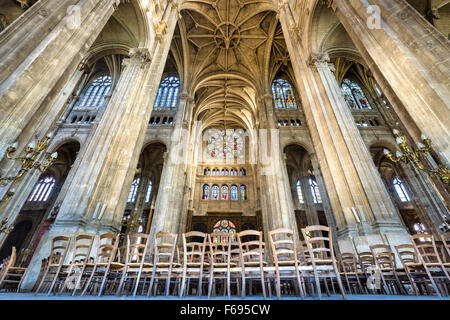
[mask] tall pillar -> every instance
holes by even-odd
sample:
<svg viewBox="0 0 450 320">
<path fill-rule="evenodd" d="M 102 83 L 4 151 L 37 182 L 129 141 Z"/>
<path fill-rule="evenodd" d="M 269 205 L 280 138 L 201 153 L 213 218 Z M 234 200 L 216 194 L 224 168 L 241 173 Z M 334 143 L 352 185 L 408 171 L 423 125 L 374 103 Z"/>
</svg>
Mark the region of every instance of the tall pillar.
<svg viewBox="0 0 450 320">
<path fill-rule="evenodd" d="M 450 41 L 428 22 L 405 0 L 329 0 L 331 7 L 348 33 L 371 70 L 389 100 L 399 102 L 394 105 L 396 111 L 416 141 L 420 141 L 420 134 L 424 134 L 432 140 L 434 149 L 443 163 L 450 167 L 450 133 L 448 129 L 450 125 L 450 84 L 448 80 L 450 75 L 450 60 L 448 56 L 450 49 Z M 412 118 L 414 122 L 408 121 L 408 117 Z M 414 123 L 418 129 L 414 131 Z"/>
<path fill-rule="evenodd" d="M 22 289 L 31 289 L 38 275 L 41 261 L 48 254 L 53 237 L 60 235 L 74 236 L 80 233 L 100 234 L 104 232 L 115 232 L 119 230 L 127 197 L 141 151 L 161 76 L 163 72 L 177 18 L 175 7 L 170 5 L 166 10 L 167 32 L 156 41 L 150 53 L 147 48 L 130 49 L 130 58 L 124 60 L 124 69 L 110 101 L 99 122 L 95 124 L 86 143 L 80 151 L 61 193 L 63 199 L 57 219 L 51 229 L 45 235 L 31 261 L 29 270 L 22 284 Z M 102 209 L 96 213 L 95 208 L 99 202 Z"/>
<path fill-rule="evenodd" d="M 284 153 L 281 149 L 279 137 L 279 130 L 275 124 L 275 117 L 273 107 L 273 97 L 271 93 L 266 93 L 260 102 L 261 106 L 261 120 L 260 118 L 261 129 L 258 134 L 259 140 L 259 174 L 261 181 L 261 204 L 263 219 L 264 232 L 266 236 L 268 231 L 279 228 L 287 228 L 297 230 L 297 226 L 293 204 L 292 195 L 290 188 L 286 165 L 284 159 L 280 156 Z"/>
<path fill-rule="evenodd" d="M 183 92 L 180 96 L 179 105 L 174 128 L 171 138 L 171 145 L 165 161 L 155 206 L 150 232 L 151 239 L 160 231 L 175 233 L 178 234 L 183 232 L 183 228 L 186 211 L 186 203 L 185 186 L 187 174 L 189 151 L 191 132 L 188 125 L 191 121 L 190 116 L 187 120 L 184 116 L 188 116 L 194 99 Z"/>
<path fill-rule="evenodd" d="M 280 13 L 280 17 L 297 82 L 297 86 L 301 95 L 304 107 L 304 112 L 325 183 L 336 222 L 341 246 L 347 246 L 343 239 L 353 236 L 363 238 L 363 242 L 369 242 L 372 235 L 387 233 L 400 237 L 402 242 L 408 237 L 392 202 L 355 123 L 330 66 L 328 57 L 324 55 L 307 56 L 297 33 L 289 28 L 293 18 L 290 11 L 283 7 Z"/>
<path fill-rule="evenodd" d="M 86 1 L 72 0 L 40 0 L 10 25 L 8 29 L 0 33 L 0 160 L 4 157 L 8 146 L 25 134 L 24 129 L 30 123 L 35 125 L 25 140 L 30 140 L 35 132 L 39 129 L 37 119 L 44 117 L 56 123 L 63 110 L 56 111 L 48 108 L 47 98 L 57 88 L 61 88 L 67 80 L 73 73 L 117 7 L 118 0 L 90 0 Z M 30 141 L 24 141 L 24 146 Z"/>
</svg>

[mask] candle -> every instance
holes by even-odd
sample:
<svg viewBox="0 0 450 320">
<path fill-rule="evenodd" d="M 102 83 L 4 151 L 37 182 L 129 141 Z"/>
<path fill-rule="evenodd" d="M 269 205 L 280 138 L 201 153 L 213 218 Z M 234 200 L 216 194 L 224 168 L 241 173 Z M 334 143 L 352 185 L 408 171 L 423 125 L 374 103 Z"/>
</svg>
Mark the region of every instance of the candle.
<svg viewBox="0 0 450 320">
<path fill-rule="evenodd" d="M 399 134 L 399 130 L 395 129 L 394 128 L 393 132 L 395 135 Z"/>
<path fill-rule="evenodd" d="M 401 151 L 397 151 L 396 154 L 397 158 L 399 158 L 403 156 L 403 153 Z"/>
<path fill-rule="evenodd" d="M 387 155 L 391 153 L 388 149 L 384 149 L 383 152 L 386 156 Z"/>
<path fill-rule="evenodd" d="M 403 143 L 403 139 L 399 137 L 396 138 L 396 143 L 398 144 L 402 144 Z"/>
</svg>

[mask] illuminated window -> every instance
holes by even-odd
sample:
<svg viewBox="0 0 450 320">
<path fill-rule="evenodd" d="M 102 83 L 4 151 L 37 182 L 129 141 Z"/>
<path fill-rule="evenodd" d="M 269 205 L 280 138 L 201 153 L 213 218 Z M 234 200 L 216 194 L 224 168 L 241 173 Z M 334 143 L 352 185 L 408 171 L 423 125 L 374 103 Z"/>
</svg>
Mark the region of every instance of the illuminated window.
<svg viewBox="0 0 450 320">
<path fill-rule="evenodd" d="M 320 203 L 322 203 L 322 201 L 318 185 L 314 179 L 313 178 L 309 178 L 309 182 L 310 188 L 313 198 L 313 200 L 315 204 Z"/>
<path fill-rule="evenodd" d="M 205 200 L 209 200 L 210 196 L 210 189 L 209 185 L 204 185 L 203 188 L 203 199 Z"/>
<path fill-rule="evenodd" d="M 91 83 L 91 84 L 82 95 L 79 104 L 75 107 L 78 109 L 95 109 L 99 108 L 102 104 L 106 95 L 110 93 L 111 87 L 111 76 L 103 76 L 99 77 Z"/>
<path fill-rule="evenodd" d="M 214 225 L 213 229 L 213 232 L 226 232 L 232 237 L 230 241 L 235 242 L 236 240 L 236 228 L 233 222 L 229 220 L 225 219 L 221 220 L 220 220 Z M 214 243 L 223 243 L 228 241 L 228 237 L 222 236 L 215 236 L 213 240 Z"/>
<path fill-rule="evenodd" d="M 245 185 L 241 185 L 240 188 L 241 200 L 247 200 L 246 186 Z"/>
<path fill-rule="evenodd" d="M 299 180 L 297 180 L 296 185 L 298 199 L 299 203 L 303 204 L 304 202 L 302 191 L 301 181 Z"/>
<path fill-rule="evenodd" d="M 238 187 L 236 185 L 232 185 L 230 191 L 231 189 L 231 200 L 239 200 L 238 191 Z"/>
<path fill-rule="evenodd" d="M 151 197 L 152 193 L 152 181 L 150 180 L 147 191 L 146 195 L 145 202 L 148 202 L 146 203 L 150 202 Z"/>
<path fill-rule="evenodd" d="M 372 108 L 362 89 L 358 84 L 347 79 L 344 79 L 341 86 L 341 89 L 344 95 L 344 97 L 350 109 L 372 109 Z"/>
<path fill-rule="evenodd" d="M 211 191 L 212 191 L 211 194 L 211 199 L 214 200 L 219 200 L 219 186 L 215 185 L 213 185 Z"/>
<path fill-rule="evenodd" d="M 291 85 L 286 81 L 282 79 L 276 79 L 272 84 L 272 89 L 274 105 L 276 109 L 297 109 L 297 106 Z"/>
<path fill-rule="evenodd" d="M 28 199 L 28 201 L 37 202 L 43 202 L 47 201 L 55 185 L 55 180 L 53 177 L 49 176 L 48 177 L 42 178 L 35 186 Z"/>
<path fill-rule="evenodd" d="M 221 200 L 228 200 L 229 194 L 229 189 L 227 185 L 223 185 L 221 188 Z"/>
<path fill-rule="evenodd" d="M 210 159 L 217 159 L 221 160 L 226 159 L 234 159 L 236 158 L 241 159 L 245 156 L 243 151 L 244 149 L 244 142 L 242 130 L 239 129 L 235 130 L 231 129 L 223 130 L 211 129 L 206 132 L 208 137 L 207 146 L 207 154 Z"/>
<path fill-rule="evenodd" d="M 411 199 L 406 189 L 404 184 L 400 178 L 399 177 L 395 177 L 392 182 L 397 195 L 401 202 L 409 202 Z"/>
<path fill-rule="evenodd" d="M 135 178 L 131 185 L 131 186 L 127 201 L 127 202 L 132 203 L 134 203 L 136 200 L 137 190 L 138 192 L 140 182 L 140 178 Z"/>
<path fill-rule="evenodd" d="M 180 82 L 178 78 L 173 76 L 169 76 L 164 79 L 161 83 L 158 90 L 154 105 L 155 110 L 162 109 L 173 109 L 177 107 L 178 102 L 178 98 L 180 87 Z"/>
</svg>

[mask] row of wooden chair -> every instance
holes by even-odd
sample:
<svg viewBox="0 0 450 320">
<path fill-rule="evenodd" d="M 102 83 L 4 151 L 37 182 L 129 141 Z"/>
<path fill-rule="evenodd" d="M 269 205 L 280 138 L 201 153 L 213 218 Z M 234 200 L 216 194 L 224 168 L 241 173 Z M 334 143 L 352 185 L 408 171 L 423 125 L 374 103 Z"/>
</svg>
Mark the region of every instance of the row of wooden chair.
<svg viewBox="0 0 450 320">
<path fill-rule="evenodd" d="M 271 296 L 273 287 L 278 298 L 287 293 L 298 295 L 303 298 L 307 294 L 316 295 L 321 299 L 323 288 L 330 296 L 330 284 L 334 294 L 337 286 L 344 299 L 347 293 L 375 293 L 375 290 L 368 290 L 364 282 L 374 278 L 372 272 L 380 270 L 381 292 L 392 294 L 408 294 L 405 285 L 411 287 L 415 294 L 419 294 L 418 286 L 430 284 L 438 295 L 447 294 L 449 262 L 440 255 L 433 237 L 429 235 L 419 235 L 410 237 L 414 244 L 395 246 L 396 252 L 402 263 L 401 268 L 396 265 L 395 255 L 387 245 L 372 245 L 369 252 L 345 253 L 335 258 L 331 229 L 324 226 L 310 226 L 301 230 L 304 240 L 297 243 L 295 230 L 279 229 L 268 232 L 271 250 L 270 257 L 261 231 L 247 230 L 233 236 L 227 233 L 215 232 L 210 234 L 194 231 L 183 234 L 179 244 L 177 234 L 161 232 L 151 241 L 149 235 L 141 233 L 127 235 L 125 241 L 121 241 L 119 235 L 105 234 L 97 237 L 90 235 L 80 235 L 72 239 L 62 236 L 53 238 L 50 256 L 44 260 L 35 290 L 36 294 L 43 291 L 47 294 L 69 292 L 73 295 L 78 293 L 83 296 L 87 294 L 143 295 L 152 296 L 160 292 L 166 296 L 171 293 L 180 297 L 192 294 L 200 296 L 207 291 L 209 297 L 220 292 L 230 298 L 233 287 L 241 298 L 255 291 L 262 292 L 264 297 Z M 96 257 L 90 257 L 95 242 L 97 249 Z M 74 243 L 71 258 L 67 259 L 71 242 Z M 443 240 L 445 250 L 449 250 L 448 237 Z"/>
<path fill-rule="evenodd" d="M 411 244 L 403 244 L 395 246 L 395 254 L 389 245 L 381 244 L 369 246 L 370 251 L 360 252 L 356 254 L 350 253 L 342 253 L 339 259 L 341 273 L 345 279 L 349 293 L 353 291 L 363 293 L 375 293 L 362 284 L 374 275 L 374 271 L 379 270 L 380 291 L 389 294 L 408 294 L 411 290 L 416 296 L 423 292 L 432 293 L 432 288 L 438 296 L 448 295 L 448 287 L 450 280 L 448 269 L 450 269 L 450 233 L 441 236 L 441 240 L 438 245 L 434 237 L 428 234 L 419 234 L 411 236 Z M 400 267 L 396 260 L 396 254 L 400 261 Z M 409 292 L 406 287 L 410 288 Z"/>
</svg>

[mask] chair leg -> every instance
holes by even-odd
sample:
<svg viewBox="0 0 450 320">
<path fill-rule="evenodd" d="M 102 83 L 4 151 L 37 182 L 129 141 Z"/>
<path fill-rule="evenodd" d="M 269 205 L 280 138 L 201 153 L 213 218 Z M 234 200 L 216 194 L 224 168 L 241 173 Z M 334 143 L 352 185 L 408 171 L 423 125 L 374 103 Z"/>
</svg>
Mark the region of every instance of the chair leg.
<svg viewBox="0 0 450 320">
<path fill-rule="evenodd" d="M 179 298 L 183 298 L 181 297 L 183 296 L 186 284 L 186 270 L 183 270 L 181 286 L 179 293 Z"/>
</svg>

